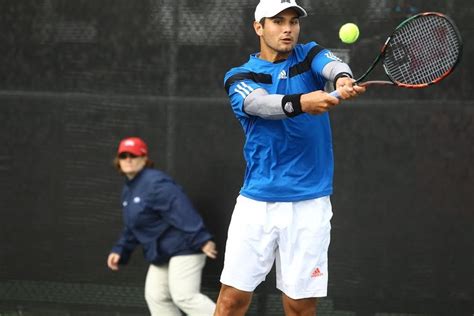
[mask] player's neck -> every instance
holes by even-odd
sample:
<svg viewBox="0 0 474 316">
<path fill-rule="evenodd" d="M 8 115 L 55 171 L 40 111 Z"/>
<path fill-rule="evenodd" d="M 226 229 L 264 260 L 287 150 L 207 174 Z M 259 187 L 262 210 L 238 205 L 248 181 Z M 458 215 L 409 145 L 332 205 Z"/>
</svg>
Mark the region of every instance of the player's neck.
<svg viewBox="0 0 474 316">
<path fill-rule="evenodd" d="M 287 59 L 290 53 L 283 53 L 272 50 L 266 49 L 263 47 L 262 46 L 261 51 L 257 56 L 261 59 L 271 62 L 276 62 Z"/>
</svg>

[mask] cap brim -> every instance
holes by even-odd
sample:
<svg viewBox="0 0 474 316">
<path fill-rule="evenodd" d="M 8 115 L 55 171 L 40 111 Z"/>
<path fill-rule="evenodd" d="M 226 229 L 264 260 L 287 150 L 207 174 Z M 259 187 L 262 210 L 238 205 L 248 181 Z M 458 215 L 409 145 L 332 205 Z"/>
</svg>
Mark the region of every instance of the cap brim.
<svg viewBox="0 0 474 316">
<path fill-rule="evenodd" d="M 132 154 L 136 156 L 144 156 L 145 154 L 141 151 L 139 149 L 127 148 L 122 148 L 118 150 L 117 154 L 119 155 L 123 153 L 128 153 Z"/>
<path fill-rule="evenodd" d="M 308 15 L 306 11 L 306 9 L 305 11 L 302 7 L 298 6 L 292 6 L 294 7 L 290 7 L 296 9 L 298 12 L 300 17 L 306 17 Z"/>
</svg>

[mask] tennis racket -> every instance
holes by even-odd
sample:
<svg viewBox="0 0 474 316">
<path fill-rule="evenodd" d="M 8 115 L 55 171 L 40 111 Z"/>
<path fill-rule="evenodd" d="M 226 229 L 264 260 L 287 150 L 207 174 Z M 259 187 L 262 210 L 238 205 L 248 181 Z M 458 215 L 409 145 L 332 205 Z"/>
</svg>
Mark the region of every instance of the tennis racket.
<svg viewBox="0 0 474 316">
<path fill-rule="evenodd" d="M 402 22 L 388 38 L 383 46 L 379 55 L 368 69 L 355 83 L 361 86 L 374 85 L 393 85 L 406 88 L 423 88 L 438 83 L 452 73 L 461 58 L 463 45 L 461 36 L 455 24 L 450 18 L 443 14 L 435 12 L 425 12 L 413 16 Z M 385 73 L 389 80 L 363 81 L 371 72 L 380 61 L 382 63 Z M 330 93 L 333 96 L 340 98 L 340 94 L 336 90 Z"/>
</svg>

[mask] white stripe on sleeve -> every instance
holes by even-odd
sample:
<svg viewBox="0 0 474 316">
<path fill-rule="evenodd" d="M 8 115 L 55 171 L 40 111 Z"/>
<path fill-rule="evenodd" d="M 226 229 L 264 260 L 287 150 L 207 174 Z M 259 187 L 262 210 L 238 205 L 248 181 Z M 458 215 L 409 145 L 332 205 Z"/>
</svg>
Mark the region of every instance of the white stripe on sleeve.
<svg viewBox="0 0 474 316">
<path fill-rule="evenodd" d="M 246 98 L 247 94 L 246 94 L 238 89 L 240 88 L 238 86 L 234 91 L 240 94 L 244 100 Z"/>
<path fill-rule="evenodd" d="M 247 89 L 243 84 L 244 83 L 240 83 L 237 85 L 237 89 L 238 89 L 245 93 L 246 95 L 250 94 L 251 90 Z"/>
<path fill-rule="evenodd" d="M 242 84 L 242 86 L 249 90 L 250 90 L 250 92 L 254 91 L 254 89 L 250 86 L 248 85 L 244 82 L 240 83 Z"/>
</svg>

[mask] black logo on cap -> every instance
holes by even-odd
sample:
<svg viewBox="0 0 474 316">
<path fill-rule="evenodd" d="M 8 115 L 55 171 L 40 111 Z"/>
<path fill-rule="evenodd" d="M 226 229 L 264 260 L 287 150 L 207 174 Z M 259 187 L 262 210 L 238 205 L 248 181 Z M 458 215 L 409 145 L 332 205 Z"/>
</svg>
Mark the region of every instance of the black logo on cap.
<svg viewBox="0 0 474 316">
<path fill-rule="evenodd" d="M 291 3 L 290 0 L 281 0 L 281 3 Z"/>
</svg>

